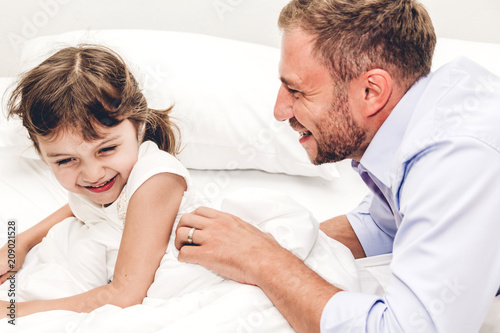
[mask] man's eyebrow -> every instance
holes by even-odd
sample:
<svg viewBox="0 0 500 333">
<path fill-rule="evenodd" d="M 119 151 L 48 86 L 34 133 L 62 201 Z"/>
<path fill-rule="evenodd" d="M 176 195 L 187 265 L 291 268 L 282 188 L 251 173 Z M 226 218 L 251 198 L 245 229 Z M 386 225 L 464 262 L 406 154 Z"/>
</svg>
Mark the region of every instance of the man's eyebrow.
<svg viewBox="0 0 500 333">
<path fill-rule="evenodd" d="M 286 85 L 290 85 L 290 82 L 285 77 L 281 76 L 280 77 L 280 81 L 284 83 Z"/>
<path fill-rule="evenodd" d="M 280 81 L 286 85 L 291 88 L 298 88 L 297 84 L 296 84 L 291 80 L 290 80 L 283 76 L 280 76 Z"/>
</svg>

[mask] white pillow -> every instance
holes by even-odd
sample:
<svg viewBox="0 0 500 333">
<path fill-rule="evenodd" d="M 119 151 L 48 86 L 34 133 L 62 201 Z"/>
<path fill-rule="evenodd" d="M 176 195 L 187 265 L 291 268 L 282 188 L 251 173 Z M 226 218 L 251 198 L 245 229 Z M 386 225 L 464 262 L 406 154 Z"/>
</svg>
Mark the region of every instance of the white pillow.
<svg viewBox="0 0 500 333">
<path fill-rule="evenodd" d="M 15 78 L 7 77 L 0 77 L 0 97 L 1 101 L 0 116 L 0 147 L 18 147 L 27 151 L 29 151 L 29 157 L 38 157 L 34 149 L 31 149 L 31 142 L 26 131 L 22 125 L 22 121 L 16 118 L 11 118 L 7 122 L 5 105 L 11 91 L 12 91 Z"/>
<path fill-rule="evenodd" d="M 436 48 L 434 53 L 432 67 L 433 71 L 460 56 L 464 56 L 469 58 L 476 62 L 490 71 L 494 74 L 500 77 L 500 44 L 478 42 L 444 38 L 438 38 Z"/>
<path fill-rule="evenodd" d="M 279 49 L 265 46 L 205 35 L 179 32 L 139 30 L 104 30 L 100 31 L 78 31 L 51 36 L 39 37 L 26 42 L 21 57 L 21 65 L 24 70 L 28 70 L 62 47 L 79 43 L 98 43 L 111 47 L 123 56 L 142 85 L 150 106 L 156 108 L 164 108 L 174 103 L 173 115 L 178 121 L 181 132 L 183 151 L 177 156 L 188 169 L 257 169 L 273 173 L 282 173 L 305 176 L 318 176 L 329 180 L 339 175 L 334 164 L 315 166 L 310 163 L 306 153 L 299 143 L 299 136 L 285 123 L 278 123 L 273 116 L 273 109 L 280 82 L 278 78 Z"/>
</svg>

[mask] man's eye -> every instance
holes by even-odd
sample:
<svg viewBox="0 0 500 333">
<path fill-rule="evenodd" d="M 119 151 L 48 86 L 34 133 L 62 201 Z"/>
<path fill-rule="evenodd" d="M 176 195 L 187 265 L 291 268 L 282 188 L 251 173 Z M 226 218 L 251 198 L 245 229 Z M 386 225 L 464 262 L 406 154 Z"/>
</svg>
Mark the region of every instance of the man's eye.
<svg viewBox="0 0 500 333">
<path fill-rule="evenodd" d="M 298 93 L 298 91 L 290 88 L 288 88 L 288 91 L 292 94 Z"/>
<path fill-rule="evenodd" d="M 67 158 L 56 162 L 57 165 L 63 165 L 68 163 L 72 161 L 73 159 L 71 158 Z"/>
</svg>

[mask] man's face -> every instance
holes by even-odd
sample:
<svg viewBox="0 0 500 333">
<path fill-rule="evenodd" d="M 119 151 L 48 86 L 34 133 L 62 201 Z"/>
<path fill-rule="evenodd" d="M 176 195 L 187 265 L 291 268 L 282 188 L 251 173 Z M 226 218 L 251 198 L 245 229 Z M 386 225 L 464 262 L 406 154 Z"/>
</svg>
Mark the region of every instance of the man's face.
<svg viewBox="0 0 500 333">
<path fill-rule="evenodd" d="M 361 147 L 366 138 L 365 129 L 359 125 L 351 109 L 348 96 L 348 88 L 341 84 L 336 85 L 329 73 L 328 69 L 312 56 L 313 41 L 309 35 L 299 29 L 284 32 L 283 37 L 281 59 L 279 70 L 282 83 L 278 94 L 274 111 L 275 118 L 280 121 L 289 120 L 290 126 L 301 135 L 299 141 L 307 152 L 312 163 L 319 164 L 338 161 L 348 158 L 357 158 L 361 156 Z"/>
</svg>

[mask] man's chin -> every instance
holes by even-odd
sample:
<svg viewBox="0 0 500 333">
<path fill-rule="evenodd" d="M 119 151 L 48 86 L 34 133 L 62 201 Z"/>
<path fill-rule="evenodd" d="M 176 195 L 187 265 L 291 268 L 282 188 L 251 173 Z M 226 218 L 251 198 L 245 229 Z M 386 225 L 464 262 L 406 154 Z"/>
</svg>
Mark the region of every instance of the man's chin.
<svg viewBox="0 0 500 333">
<path fill-rule="evenodd" d="M 318 155 L 316 151 L 312 152 L 310 150 L 306 149 L 305 149 L 309 159 L 311 163 L 315 165 L 319 165 L 323 163 L 318 163 Z"/>
<path fill-rule="evenodd" d="M 316 166 L 322 165 L 328 163 L 330 163 L 331 162 L 323 159 L 324 158 L 318 157 L 317 155 L 312 157 L 310 156 L 309 155 L 310 162 L 314 165 L 318 165 Z"/>
<path fill-rule="evenodd" d="M 315 146 L 314 148 L 316 149 L 305 149 L 310 161 L 313 165 L 321 165 L 325 164 L 338 162 L 346 158 L 348 157 L 338 156 L 338 155 L 331 152 L 326 154 L 324 150 L 318 150 Z"/>
<path fill-rule="evenodd" d="M 332 162 L 321 160 L 315 159 L 311 160 L 310 158 L 310 160 L 312 164 L 317 166 L 329 163 L 330 163 Z"/>
<path fill-rule="evenodd" d="M 316 155 L 312 157 L 309 154 L 309 158 L 312 164 L 316 165 L 320 165 L 339 162 L 347 158 L 349 157 L 346 157 L 330 154 L 327 156 L 320 154 L 316 154 Z"/>
</svg>

